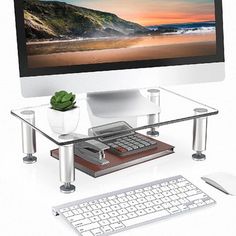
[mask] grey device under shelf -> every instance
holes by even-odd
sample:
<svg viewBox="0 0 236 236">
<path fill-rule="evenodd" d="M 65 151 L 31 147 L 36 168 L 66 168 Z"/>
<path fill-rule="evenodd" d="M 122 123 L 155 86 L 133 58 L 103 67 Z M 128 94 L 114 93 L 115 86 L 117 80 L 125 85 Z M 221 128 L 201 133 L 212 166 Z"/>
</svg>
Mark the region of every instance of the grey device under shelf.
<svg viewBox="0 0 236 236">
<path fill-rule="evenodd" d="M 105 153 L 104 151 L 110 148 L 110 147 L 103 143 L 95 140 L 88 140 L 90 141 L 85 141 L 77 143 L 74 146 L 74 151 L 75 155 L 76 155 L 87 161 L 92 162 L 90 163 L 104 165 L 109 163 L 109 161 L 105 159 Z"/>
</svg>

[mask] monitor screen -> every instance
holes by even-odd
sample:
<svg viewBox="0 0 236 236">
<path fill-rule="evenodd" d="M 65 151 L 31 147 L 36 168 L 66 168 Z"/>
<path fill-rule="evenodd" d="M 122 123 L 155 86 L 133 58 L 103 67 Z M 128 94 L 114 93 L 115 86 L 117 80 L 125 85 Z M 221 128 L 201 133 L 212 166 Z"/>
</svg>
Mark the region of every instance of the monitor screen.
<svg viewBox="0 0 236 236">
<path fill-rule="evenodd" d="M 216 0 L 173 0 L 169 1 L 163 0 L 82 0 L 15 0 L 19 55 L 21 76 L 44 75 L 67 73 L 71 73 L 150 67 L 223 61 L 222 14 L 218 12 L 221 8 L 220 1 Z"/>
</svg>

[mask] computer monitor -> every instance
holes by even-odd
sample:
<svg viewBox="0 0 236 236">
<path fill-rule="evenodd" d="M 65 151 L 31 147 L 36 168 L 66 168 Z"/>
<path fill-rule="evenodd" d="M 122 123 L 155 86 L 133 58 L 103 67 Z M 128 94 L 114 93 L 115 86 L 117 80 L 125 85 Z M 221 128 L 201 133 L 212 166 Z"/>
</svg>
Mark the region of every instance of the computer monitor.
<svg viewBox="0 0 236 236">
<path fill-rule="evenodd" d="M 58 90 L 68 90 L 78 93 L 86 93 L 111 92 L 153 87 L 161 85 L 219 81 L 224 79 L 224 58 L 223 35 L 222 0 L 142 0 L 37 0 L 15 0 L 15 7 L 19 58 L 20 78 L 23 96 L 27 97 L 51 95 Z"/>
</svg>

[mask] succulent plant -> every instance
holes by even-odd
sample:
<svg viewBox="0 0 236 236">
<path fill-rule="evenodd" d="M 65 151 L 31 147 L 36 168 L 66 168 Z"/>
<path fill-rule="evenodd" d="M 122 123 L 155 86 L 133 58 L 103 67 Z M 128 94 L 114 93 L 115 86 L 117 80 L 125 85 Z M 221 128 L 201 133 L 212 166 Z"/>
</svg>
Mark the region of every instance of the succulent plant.
<svg viewBox="0 0 236 236">
<path fill-rule="evenodd" d="M 67 111 L 72 109 L 75 108 L 76 100 L 75 102 L 76 96 L 75 94 L 69 93 L 65 91 L 58 91 L 60 92 L 56 92 L 51 98 L 50 103 L 52 107 L 52 109 L 60 111 Z"/>
</svg>

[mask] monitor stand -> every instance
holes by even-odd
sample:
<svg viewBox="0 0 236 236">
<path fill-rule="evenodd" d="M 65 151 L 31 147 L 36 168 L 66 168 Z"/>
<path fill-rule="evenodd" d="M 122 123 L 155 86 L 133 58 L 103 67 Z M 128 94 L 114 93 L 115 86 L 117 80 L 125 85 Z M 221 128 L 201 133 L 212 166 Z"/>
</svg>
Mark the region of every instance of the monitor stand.
<svg viewBox="0 0 236 236">
<path fill-rule="evenodd" d="M 156 104 L 152 102 L 147 98 L 143 96 L 139 90 L 129 90 L 125 91 L 116 91 L 112 92 L 94 93 L 89 93 L 87 96 L 87 100 L 88 106 L 94 116 L 102 118 L 111 118 L 128 117 L 145 116 L 151 114 L 156 114 L 160 112 L 160 108 Z"/>
</svg>

